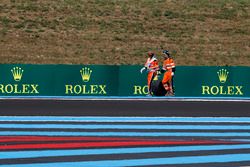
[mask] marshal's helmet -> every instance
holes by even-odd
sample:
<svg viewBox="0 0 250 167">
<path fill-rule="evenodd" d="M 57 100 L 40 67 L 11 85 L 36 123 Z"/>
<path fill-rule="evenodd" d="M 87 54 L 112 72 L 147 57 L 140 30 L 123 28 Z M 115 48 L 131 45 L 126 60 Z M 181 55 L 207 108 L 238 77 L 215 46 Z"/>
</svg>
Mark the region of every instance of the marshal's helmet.
<svg viewBox="0 0 250 167">
<path fill-rule="evenodd" d="M 171 58 L 171 56 L 168 50 L 163 50 L 163 52 L 161 53 L 163 53 L 165 58 Z"/>
<path fill-rule="evenodd" d="M 163 50 L 163 54 L 165 54 L 169 56 L 170 54 L 168 50 Z"/>
</svg>

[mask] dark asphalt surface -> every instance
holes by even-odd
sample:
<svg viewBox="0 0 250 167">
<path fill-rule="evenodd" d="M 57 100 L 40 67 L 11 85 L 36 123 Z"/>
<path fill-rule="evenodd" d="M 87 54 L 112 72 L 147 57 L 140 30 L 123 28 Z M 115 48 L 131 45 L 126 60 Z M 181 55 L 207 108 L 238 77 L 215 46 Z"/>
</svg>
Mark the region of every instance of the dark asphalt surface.
<svg viewBox="0 0 250 167">
<path fill-rule="evenodd" d="M 118 116 L 134 117 L 138 116 L 147 117 L 250 117 L 250 101 L 195 101 L 163 100 L 121 99 L 115 99 L 111 100 L 103 99 L 59 99 L 55 100 L 47 99 L 0 99 L 0 116 L 88 116 L 103 116 L 107 117 Z M 239 149 L 231 149 L 205 150 L 170 152 L 151 152 L 127 154 L 123 153 L 119 154 L 86 155 L 75 155 L 35 157 L 25 158 L 0 159 L 0 164 L 9 165 L 35 164 L 40 163 L 81 162 L 88 161 L 136 159 L 183 157 L 190 157 L 215 155 L 215 156 L 231 154 L 248 154 L 250 150 L 249 148 Z M 220 136 L 220 134 L 233 132 L 238 133 L 249 133 L 250 129 L 238 129 L 234 130 L 230 129 L 219 130 L 209 129 L 208 130 L 182 129 L 177 130 L 171 129 L 162 130 L 152 129 L 94 129 L 66 129 L 48 128 L 43 129 L 35 128 L 36 129 L 28 128 L 6 127 L 0 128 L 0 132 L 31 132 L 29 133 L 48 132 L 62 133 L 71 132 L 75 133 L 82 132 L 135 132 L 139 133 L 144 132 L 166 132 L 172 134 L 177 133 L 201 133 L 205 132 L 210 133 L 217 133 L 218 136 L 209 137 L 203 136 L 165 136 L 150 137 L 150 139 L 174 140 L 172 141 L 183 140 L 221 140 L 225 141 L 232 140 L 243 140 L 250 141 L 250 136 Z M 195 126 L 204 125 L 210 126 L 211 125 L 225 126 L 240 125 L 250 125 L 248 122 L 241 123 L 219 122 L 211 123 L 203 122 L 136 122 L 132 124 L 151 125 L 191 125 Z M 212 166 L 221 167 L 226 167 L 249 166 L 250 161 L 217 163 L 216 162 L 208 163 L 177 164 L 171 165 L 149 165 L 148 167 L 154 166 L 165 167 L 188 167 L 199 166 L 208 167 Z M 45 124 L 49 127 L 50 124 L 63 124 L 59 121 L 51 122 L 14 121 L 10 122 L 7 121 L 1 121 L 1 124 L 25 124 L 29 125 L 36 124 Z M 65 127 L 69 125 L 102 125 L 110 124 L 110 122 L 72 122 L 63 122 Z M 114 122 L 114 125 L 125 125 L 128 123 Z M 46 141 L 39 141 L 40 144 L 46 144 Z M 17 143 L 9 143 L 7 142 L 3 144 L 19 144 Z M 149 137 L 143 137 L 148 140 Z"/>
<path fill-rule="evenodd" d="M 135 100 L 137 99 L 129 100 L 100 100 L 96 99 L 92 100 L 70 100 L 30 99 L 0 99 L 0 115 L 3 116 L 150 116 L 183 117 L 250 117 L 250 101 L 246 102 L 247 101 L 179 101 L 159 100 L 161 101 L 153 100 Z"/>
</svg>

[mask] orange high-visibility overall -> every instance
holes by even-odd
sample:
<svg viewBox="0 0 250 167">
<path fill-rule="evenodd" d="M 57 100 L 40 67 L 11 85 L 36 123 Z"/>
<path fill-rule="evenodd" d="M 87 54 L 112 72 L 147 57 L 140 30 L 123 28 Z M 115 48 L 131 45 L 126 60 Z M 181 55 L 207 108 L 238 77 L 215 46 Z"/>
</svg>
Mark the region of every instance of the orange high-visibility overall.
<svg viewBox="0 0 250 167">
<path fill-rule="evenodd" d="M 147 79 L 148 88 L 148 92 L 151 93 L 151 84 L 154 78 L 157 74 L 157 72 L 159 69 L 158 60 L 154 57 L 150 58 L 148 58 L 145 64 L 145 68 L 146 67 L 148 72 Z"/>
<path fill-rule="evenodd" d="M 164 74 L 162 81 L 162 83 L 164 87 L 167 91 L 171 91 L 172 93 L 172 84 L 171 82 L 173 73 L 172 68 L 175 68 L 175 64 L 173 60 L 174 59 L 168 58 L 165 60 L 164 59 L 163 65 L 163 69 L 167 71 Z"/>
</svg>

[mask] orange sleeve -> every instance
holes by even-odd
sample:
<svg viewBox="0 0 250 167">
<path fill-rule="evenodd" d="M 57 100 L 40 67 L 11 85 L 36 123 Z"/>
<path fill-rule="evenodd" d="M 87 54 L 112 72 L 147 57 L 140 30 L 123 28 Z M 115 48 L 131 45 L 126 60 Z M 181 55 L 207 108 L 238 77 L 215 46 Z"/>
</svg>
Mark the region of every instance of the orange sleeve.
<svg viewBox="0 0 250 167">
<path fill-rule="evenodd" d="M 153 64 L 153 68 L 159 67 L 158 62 L 157 60 L 152 63 Z"/>
</svg>

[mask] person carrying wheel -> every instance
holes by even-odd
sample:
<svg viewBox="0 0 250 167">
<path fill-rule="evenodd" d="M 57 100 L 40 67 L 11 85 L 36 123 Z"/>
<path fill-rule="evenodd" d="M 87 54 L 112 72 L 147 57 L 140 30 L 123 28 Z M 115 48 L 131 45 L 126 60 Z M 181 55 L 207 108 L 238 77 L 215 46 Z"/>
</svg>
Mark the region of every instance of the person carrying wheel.
<svg viewBox="0 0 250 167">
<path fill-rule="evenodd" d="M 151 85 L 153 80 L 156 75 L 157 77 L 157 71 L 159 71 L 160 67 L 159 69 L 158 61 L 155 55 L 152 51 L 148 51 L 148 58 L 144 66 L 140 71 L 141 73 L 145 70 L 147 70 L 147 78 L 148 92 L 148 96 L 152 96 L 153 93 L 152 92 Z"/>
</svg>

